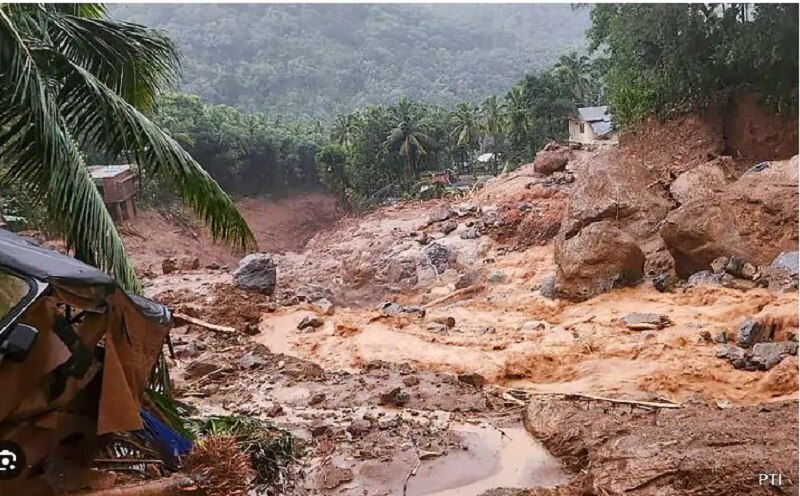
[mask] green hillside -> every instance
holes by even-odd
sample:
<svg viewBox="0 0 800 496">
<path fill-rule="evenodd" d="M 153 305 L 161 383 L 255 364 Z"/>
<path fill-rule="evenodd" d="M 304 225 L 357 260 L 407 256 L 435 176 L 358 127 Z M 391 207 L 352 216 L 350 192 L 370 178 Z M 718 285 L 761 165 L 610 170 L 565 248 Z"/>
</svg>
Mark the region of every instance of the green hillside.
<svg viewBox="0 0 800 496">
<path fill-rule="evenodd" d="M 181 89 L 217 103 L 231 104 L 250 111 L 323 117 L 373 104 L 395 102 L 402 95 L 449 107 L 462 100 L 478 101 L 491 94 L 503 93 L 524 74 L 551 66 L 563 54 L 571 50 L 583 51 L 587 44 L 585 33 L 590 24 L 588 9 L 574 10 L 568 5 L 279 5 L 150 4 L 112 6 L 111 16 L 165 30 L 182 51 L 184 81 Z"/>
</svg>

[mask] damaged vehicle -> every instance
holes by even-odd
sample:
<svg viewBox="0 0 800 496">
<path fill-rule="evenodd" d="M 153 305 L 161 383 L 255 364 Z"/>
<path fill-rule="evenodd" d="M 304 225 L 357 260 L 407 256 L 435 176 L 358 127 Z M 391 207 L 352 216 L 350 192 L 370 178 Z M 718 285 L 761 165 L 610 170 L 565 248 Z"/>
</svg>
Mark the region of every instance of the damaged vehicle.
<svg viewBox="0 0 800 496">
<path fill-rule="evenodd" d="M 111 277 L 98 269 L 9 232 L 0 230 L 0 383 L 3 393 L 0 397 L 0 444 L 18 446 L 23 461 L 14 474 L 0 472 L 0 494 L 23 494 L 28 495 L 60 493 L 71 490 L 65 475 L 90 467 L 95 456 L 117 434 L 144 430 L 142 407 L 146 388 L 171 326 L 171 316 L 166 307 L 145 298 L 125 292 Z"/>
</svg>

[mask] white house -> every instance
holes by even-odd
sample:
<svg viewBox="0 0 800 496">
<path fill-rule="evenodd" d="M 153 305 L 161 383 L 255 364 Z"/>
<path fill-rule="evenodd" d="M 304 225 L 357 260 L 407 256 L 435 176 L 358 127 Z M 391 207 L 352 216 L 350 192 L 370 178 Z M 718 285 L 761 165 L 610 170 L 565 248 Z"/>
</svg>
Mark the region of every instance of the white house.
<svg viewBox="0 0 800 496">
<path fill-rule="evenodd" d="M 589 144 L 608 143 L 614 144 L 618 143 L 618 134 L 613 125 L 607 111 L 607 106 L 598 106 L 596 107 L 584 107 L 578 109 L 578 115 L 569 119 L 569 141 L 575 143 Z"/>
</svg>

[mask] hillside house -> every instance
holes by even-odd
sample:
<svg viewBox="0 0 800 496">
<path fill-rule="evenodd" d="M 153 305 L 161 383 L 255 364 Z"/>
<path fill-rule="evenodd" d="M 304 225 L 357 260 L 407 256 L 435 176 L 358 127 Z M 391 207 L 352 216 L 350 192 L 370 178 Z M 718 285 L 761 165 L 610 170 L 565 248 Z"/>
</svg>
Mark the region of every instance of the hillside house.
<svg viewBox="0 0 800 496">
<path fill-rule="evenodd" d="M 618 141 L 618 134 L 613 125 L 607 111 L 607 106 L 599 106 L 595 107 L 586 107 L 578 108 L 578 115 L 569 119 L 569 141 L 573 143 L 590 144 L 607 143 L 616 144 Z"/>
<path fill-rule="evenodd" d="M 92 178 L 100 193 L 109 211 L 116 220 L 130 220 L 136 216 L 136 210 L 134 198 L 136 190 L 136 179 L 130 165 L 95 165 L 89 167 Z"/>
</svg>

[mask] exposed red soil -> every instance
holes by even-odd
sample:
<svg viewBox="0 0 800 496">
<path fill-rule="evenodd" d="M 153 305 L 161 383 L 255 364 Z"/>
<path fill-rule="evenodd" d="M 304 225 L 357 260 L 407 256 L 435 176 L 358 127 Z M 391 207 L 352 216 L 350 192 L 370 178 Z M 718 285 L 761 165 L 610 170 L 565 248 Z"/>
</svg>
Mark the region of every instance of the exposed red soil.
<svg viewBox="0 0 800 496">
<path fill-rule="evenodd" d="M 190 214 L 185 213 L 165 214 L 154 211 L 141 211 L 136 218 L 119 226 L 126 248 L 140 270 L 161 273 L 160 262 L 166 258 L 180 256 L 198 257 L 202 266 L 213 262 L 222 265 L 230 265 L 239 260 L 243 255 L 222 244 L 214 243 L 207 229 Z M 237 201 L 237 207 L 254 233 L 260 252 L 281 253 L 302 250 L 308 240 L 318 232 L 333 226 L 342 214 L 334 197 L 325 193 L 304 193 L 277 200 L 250 198 Z"/>
</svg>

